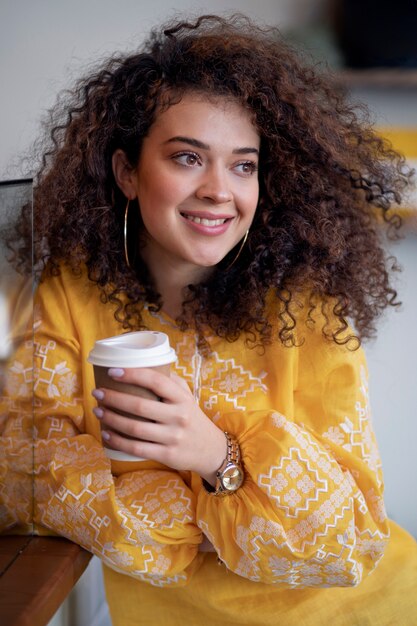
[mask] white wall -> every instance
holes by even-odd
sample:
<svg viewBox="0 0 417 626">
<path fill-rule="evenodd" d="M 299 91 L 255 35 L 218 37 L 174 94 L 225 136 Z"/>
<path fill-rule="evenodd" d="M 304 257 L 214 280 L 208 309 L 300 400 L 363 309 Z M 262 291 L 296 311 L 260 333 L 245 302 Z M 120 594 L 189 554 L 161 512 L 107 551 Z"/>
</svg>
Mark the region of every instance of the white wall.
<svg viewBox="0 0 417 626">
<path fill-rule="evenodd" d="M 102 573 L 101 562 L 97 557 L 93 557 L 85 571 L 69 595 L 50 621 L 48 626 L 111 626 L 111 622 L 107 603 L 104 596 L 103 578 Z"/>
<path fill-rule="evenodd" d="M 403 267 L 403 272 L 398 280 L 398 289 L 403 305 L 399 311 L 391 312 L 387 315 L 380 325 L 378 340 L 366 348 L 370 373 L 370 384 L 371 402 L 384 470 L 387 508 L 390 517 L 408 529 L 417 538 L 417 453 L 417 369 L 416 365 L 417 347 L 417 232 L 409 231 L 406 238 L 398 244 L 391 245 L 390 249 Z"/>
</svg>

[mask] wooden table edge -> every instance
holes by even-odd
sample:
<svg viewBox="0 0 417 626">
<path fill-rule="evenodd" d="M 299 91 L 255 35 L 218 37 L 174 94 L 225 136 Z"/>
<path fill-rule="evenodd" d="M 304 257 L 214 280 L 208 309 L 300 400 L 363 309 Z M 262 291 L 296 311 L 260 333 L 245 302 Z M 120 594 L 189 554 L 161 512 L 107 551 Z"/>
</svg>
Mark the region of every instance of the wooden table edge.
<svg viewBox="0 0 417 626">
<path fill-rule="evenodd" d="M 81 547 L 66 539 L 58 537 L 40 537 L 34 536 L 29 538 L 26 544 L 18 555 L 11 562 L 0 578 L 0 611 L 1 623 L 10 626 L 45 626 L 57 611 L 87 567 L 92 555 Z M 0 546 L 7 546 L 8 537 L 1 536 L 0 541 Z"/>
</svg>

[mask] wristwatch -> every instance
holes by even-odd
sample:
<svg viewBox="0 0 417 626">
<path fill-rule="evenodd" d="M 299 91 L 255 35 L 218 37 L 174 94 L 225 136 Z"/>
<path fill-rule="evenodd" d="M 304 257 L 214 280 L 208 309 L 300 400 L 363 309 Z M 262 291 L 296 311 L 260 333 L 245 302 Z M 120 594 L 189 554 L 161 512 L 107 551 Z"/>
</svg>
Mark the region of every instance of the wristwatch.
<svg viewBox="0 0 417 626">
<path fill-rule="evenodd" d="M 216 473 L 215 495 L 226 495 L 235 492 L 242 485 L 244 478 L 244 472 L 240 460 L 240 450 L 239 445 L 235 437 L 226 432 L 224 432 L 227 442 L 227 455 L 224 461 Z"/>
</svg>

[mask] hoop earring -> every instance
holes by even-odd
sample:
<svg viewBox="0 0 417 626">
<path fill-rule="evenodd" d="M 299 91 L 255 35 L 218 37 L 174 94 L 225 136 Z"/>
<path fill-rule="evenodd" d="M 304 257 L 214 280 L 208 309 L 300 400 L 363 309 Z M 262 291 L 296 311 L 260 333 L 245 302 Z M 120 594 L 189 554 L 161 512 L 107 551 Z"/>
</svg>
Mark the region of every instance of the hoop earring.
<svg viewBox="0 0 417 626">
<path fill-rule="evenodd" d="M 130 203 L 130 199 L 128 199 L 127 202 L 125 210 L 124 219 L 124 252 L 126 263 L 129 269 L 131 269 L 131 265 L 129 259 L 128 252 L 127 231 L 127 224 L 129 207 Z"/>
<path fill-rule="evenodd" d="M 246 242 L 248 237 L 249 231 L 249 229 L 248 229 L 245 234 L 239 249 L 236 255 L 233 260 L 228 266 L 226 269 L 227 272 L 235 263 L 239 257 Z"/>
</svg>

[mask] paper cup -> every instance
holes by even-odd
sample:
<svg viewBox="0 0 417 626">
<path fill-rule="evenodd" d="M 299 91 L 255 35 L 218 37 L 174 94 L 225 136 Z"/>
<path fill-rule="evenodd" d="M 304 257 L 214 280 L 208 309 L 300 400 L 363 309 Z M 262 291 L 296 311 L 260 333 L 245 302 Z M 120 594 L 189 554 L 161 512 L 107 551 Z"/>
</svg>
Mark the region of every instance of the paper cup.
<svg viewBox="0 0 417 626">
<path fill-rule="evenodd" d="M 168 336 L 164 333 L 153 331 L 137 331 L 97 341 L 86 359 L 93 365 L 96 387 L 100 387 L 112 389 L 133 395 L 159 400 L 158 396 L 148 389 L 135 385 L 124 383 L 108 376 L 108 368 L 126 368 L 150 367 L 169 376 L 171 364 L 176 361 L 176 353 L 170 346 Z M 104 443 L 105 453 L 108 458 L 123 461 L 146 461 L 144 459 L 109 448 Z M 126 412 L 118 411 L 118 413 L 127 417 L 138 420 L 146 420 L 146 419 Z"/>
</svg>

